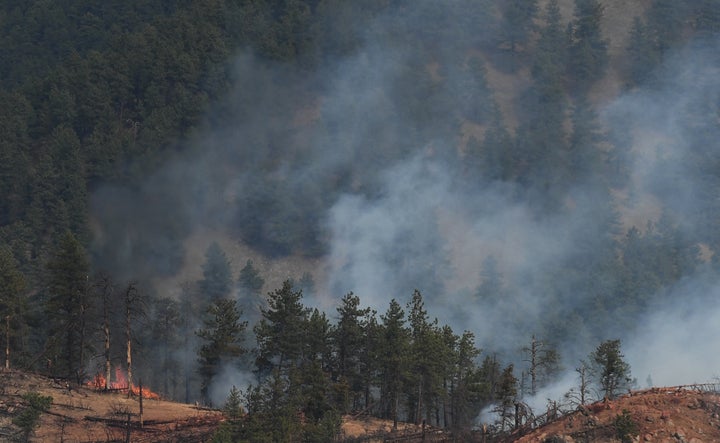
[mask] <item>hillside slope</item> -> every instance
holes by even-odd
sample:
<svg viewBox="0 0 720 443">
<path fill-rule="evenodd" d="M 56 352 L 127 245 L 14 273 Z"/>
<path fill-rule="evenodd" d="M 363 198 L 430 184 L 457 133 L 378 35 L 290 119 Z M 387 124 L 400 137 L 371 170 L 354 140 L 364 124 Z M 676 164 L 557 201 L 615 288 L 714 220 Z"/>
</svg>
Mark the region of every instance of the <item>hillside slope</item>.
<svg viewBox="0 0 720 443">
<path fill-rule="evenodd" d="M 207 441 L 222 420 L 220 412 L 201 409 L 191 405 L 161 400 L 143 399 L 143 427 L 139 421 L 139 398 L 119 391 L 106 393 L 87 387 L 69 389 L 64 381 L 17 371 L 0 371 L 0 442 L 13 441 L 21 431 L 12 421 L 28 406 L 21 396 L 31 392 L 52 397 L 52 404 L 49 410 L 41 415 L 39 425 L 29 440 L 40 442 L 75 442 L 124 441 L 143 442 L 181 441 L 186 442 Z"/>
<path fill-rule="evenodd" d="M 632 441 L 651 442 L 682 442 L 695 443 L 720 441 L 720 396 L 715 385 L 693 385 L 668 388 L 656 388 L 635 392 L 611 401 L 600 401 L 577 410 L 521 436 L 519 432 L 510 437 L 509 441 L 522 443 L 541 442 L 615 442 L 620 441 L 617 435 L 616 421 L 626 410 L 637 430 L 628 434 Z"/>
</svg>

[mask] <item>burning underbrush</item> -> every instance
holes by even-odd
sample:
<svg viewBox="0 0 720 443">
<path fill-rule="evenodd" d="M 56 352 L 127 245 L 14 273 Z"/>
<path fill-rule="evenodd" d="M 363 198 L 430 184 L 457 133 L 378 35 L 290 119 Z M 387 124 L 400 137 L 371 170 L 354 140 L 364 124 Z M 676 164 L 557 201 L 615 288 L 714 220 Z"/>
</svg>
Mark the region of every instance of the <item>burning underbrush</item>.
<svg viewBox="0 0 720 443">
<path fill-rule="evenodd" d="M 86 386 L 99 391 L 118 391 L 127 393 L 148 399 L 160 399 L 160 395 L 152 391 L 148 388 L 140 385 L 136 385 L 129 383 L 128 378 L 124 371 L 116 367 L 114 372 L 115 376 L 115 380 L 108 380 L 106 376 L 100 373 L 97 373 L 94 378 L 86 383 Z"/>
<path fill-rule="evenodd" d="M 143 386 L 142 391 L 137 387 L 128 391 L 127 377 L 123 371 L 114 370 L 112 379 L 106 385 L 104 377 L 95 377 L 90 383 L 77 387 L 70 385 L 63 379 L 55 379 L 35 374 L 12 370 L 0 371 L 0 442 L 15 441 L 21 431 L 13 421 L 28 407 L 24 398 L 29 392 L 52 398 L 51 407 L 40 415 L 38 426 L 29 441 L 56 442 L 64 441 L 81 443 L 114 441 L 151 442 L 181 441 L 186 442 L 208 442 L 224 419 L 219 411 L 204 409 L 191 405 L 163 400 Z"/>
</svg>

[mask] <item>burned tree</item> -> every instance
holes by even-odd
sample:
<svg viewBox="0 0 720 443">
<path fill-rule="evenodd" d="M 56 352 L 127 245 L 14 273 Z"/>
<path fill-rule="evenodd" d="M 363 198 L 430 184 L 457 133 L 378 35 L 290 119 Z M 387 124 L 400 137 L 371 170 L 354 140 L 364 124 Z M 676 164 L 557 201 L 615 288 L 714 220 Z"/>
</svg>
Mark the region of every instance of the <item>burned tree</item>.
<svg viewBox="0 0 720 443">
<path fill-rule="evenodd" d="M 527 356 L 525 361 L 529 363 L 530 387 L 529 393 L 531 396 L 536 394 L 538 388 L 543 386 L 552 376 L 560 371 L 559 364 L 560 359 L 558 353 L 555 349 L 547 347 L 546 343 L 537 339 L 533 334 L 530 346 L 521 349 Z"/>
<path fill-rule="evenodd" d="M 124 294 L 124 311 L 126 347 L 126 366 L 127 374 L 128 396 L 132 392 L 133 386 L 132 343 L 133 335 L 132 322 L 138 317 L 144 315 L 144 300 L 137 286 L 137 282 L 129 282 Z"/>
</svg>

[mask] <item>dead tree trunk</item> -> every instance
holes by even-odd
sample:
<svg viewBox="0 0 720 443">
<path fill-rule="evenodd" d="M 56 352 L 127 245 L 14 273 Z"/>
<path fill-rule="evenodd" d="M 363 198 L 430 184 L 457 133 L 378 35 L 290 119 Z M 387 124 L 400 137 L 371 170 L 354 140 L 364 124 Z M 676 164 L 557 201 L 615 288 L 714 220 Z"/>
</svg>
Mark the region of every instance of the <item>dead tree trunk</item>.
<svg viewBox="0 0 720 443">
<path fill-rule="evenodd" d="M 132 347 L 131 324 L 131 316 L 130 303 L 131 293 L 134 288 L 132 284 L 128 288 L 126 294 L 126 312 L 125 321 L 126 343 L 126 362 L 128 390 L 128 394 L 129 396 L 132 388 Z"/>
<path fill-rule="evenodd" d="M 104 347 L 104 371 L 105 375 L 104 380 L 105 385 L 103 389 L 108 390 L 110 387 L 111 372 L 110 347 L 110 302 L 113 289 L 109 276 L 101 276 L 102 282 L 103 323 Z"/>
<path fill-rule="evenodd" d="M 143 427 L 143 394 L 142 381 L 143 380 L 139 379 L 139 425 L 142 430 Z"/>
<path fill-rule="evenodd" d="M 10 315 L 7 315 L 5 319 L 6 320 L 5 331 L 6 338 L 5 355 L 5 369 L 8 370 L 10 369 Z"/>
<path fill-rule="evenodd" d="M 138 291 L 134 282 L 129 283 L 125 293 L 125 318 L 126 352 L 126 365 L 128 389 L 128 396 L 130 396 L 133 388 L 133 382 L 132 349 L 132 322 L 133 316 L 138 310 L 137 304 L 140 302 L 138 295 Z"/>
</svg>

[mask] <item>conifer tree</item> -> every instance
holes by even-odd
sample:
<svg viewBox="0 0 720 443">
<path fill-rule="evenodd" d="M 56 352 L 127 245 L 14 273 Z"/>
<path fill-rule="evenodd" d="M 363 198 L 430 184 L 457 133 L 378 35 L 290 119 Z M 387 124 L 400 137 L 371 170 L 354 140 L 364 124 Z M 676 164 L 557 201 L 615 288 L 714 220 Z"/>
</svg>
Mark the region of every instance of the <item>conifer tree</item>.
<svg viewBox="0 0 720 443">
<path fill-rule="evenodd" d="M 197 282 L 202 295 L 210 302 L 229 296 L 232 288 L 232 276 L 230 267 L 230 263 L 221 247 L 217 242 L 213 242 L 208 248 L 205 254 L 206 261 L 203 265 L 203 278 Z"/>
<path fill-rule="evenodd" d="M 332 330 L 333 347 L 336 353 L 335 362 L 338 380 L 347 384 L 348 393 L 351 397 L 350 404 L 344 405 L 345 412 L 350 412 L 346 409 L 357 409 L 359 405 L 359 397 L 364 388 L 363 379 L 363 360 L 368 357 L 364 356 L 365 334 L 365 325 L 364 317 L 369 314 L 370 308 L 360 308 L 360 301 L 358 296 L 350 292 L 341 298 L 340 305 L 336 309 L 339 316 L 336 326 Z"/>
<path fill-rule="evenodd" d="M 198 370 L 201 377 L 201 393 L 206 403 L 211 404 L 208 396 L 210 384 L 221 369 L 223 364 L 237 364 L 237 359 L 247 351 L 242 347 L 243 337 L 247 322 L 241 321 L 241 313 L 238 309 L 234 300 L 228 299 L 218 299 L 208 308 L 208 315 L 204 321 L 204 327 L 197 331 L 197 335 L 204 341 L 198 353 L 198 359 L 200 366 Z"/>
<path fill-rule="evenodd" d="M 624 356 L 621 351 L 621 342 L 619 339 L 603 341 L 590 355 L 590 360 L 592 365 L 596 383 L 605 397 L 612 400 L 617 394 L 624 390 L 631 388 L 634 383 L 631 377 L 631 372 L 630 365 L 624 360 Z"/>
<path fill-rule="evenodd" d="M 397 301 L 392 299 L 385 314 L 381 316 L 382 322 L 381 332 L 382 336 L 380 357 L 381 399 L 383 406 L 383 417 L 392 420 L 395 429 L 399 418 L 401 394 L 405 383 L 408 377 L 408 355 L 410 344 L 410 334 L 405 324 L 405 313 Z"/>
<path fill-rule="evenodd" d="M 574 19 L 568 31 L 569 42 L 568 73 L 571 82 L 575 87 L 576 91 L 583 93 L 587 91 L 595 81 L 599 80 L 605 73 L 608 62 L 607 48 L 609 42 L 603 37 L 600 24 L 604 13 L 604 6 L 597 0 L 575 0 Z"/>
<path fill-rule="evenodd" d="M 241 270 L 237 279 L 238 295 L 238 305 L 243 311 L 245 316 L 248 320 L 250 326 L 254 326 L 261 316 L 260 311 L 265 302 L 262 296 L 262 291 L 265 281 L 260 272 L 254 265 L 253 260 L 248 259 L 245 265 Z"/>
<path fill-rule="evenodd" d="M 10 249 L 6 246 L 0 244 L 0 324 L 2 324 L 2 331 L 4 355 L 4 363 L 3 367 L 8 370 L 11 366 L 11 360 L 12 352 L 18 352 L 18 347 L 11 349 L 12 344 L 17 344 L 16 338 L 17 330 L 23 322 L 23 316 L 26 310 L 25 301 L 22 296 L 26 286 L 24 275 L 19 270 L 15 259 Z"/>
<path fill-rule="evenodd" d="M 48 342 L 47 346 L 50 351 L 51 373 L 67 377 L 79 377 L 85 365 L 83 358 L 84 353 L 86 316 L 89 312 L 88 285 L 89 264 L 85 249 L 72 233 L 68 231 L 61 238 L 51 260 L 47 263 L 48 279 L 48 298 L 45 306 L 48 318 L 49 328 Z"/>
<path fill-rule="evenodd" d="M 628 76 L 628 82 L 629 86 L 646 86 L 653 81 L 653 72 L 658 66 L 661 60 L 661 53 L 653 33 L 649 26 L 646 25 L 641 18 L 635 17 L 631 28 L 627 50 L 630 61 Z"/>
<path fill-rule="evenodd" d="M 276 290 L 268 295 L 267 307 L 261 309 L 262 319 L 254 328 L 257 341 L 257 352 L 256 365 L 262 377 L 274 372 L 285 375 L 291 367 L 296 366 L 303 351 L 304 330 L 305 322 L 308 317 L 308 310 L 302 304 L 302 291 L 294 289 L 291 281 L 286 280 L 281 288 Z"/>
<path fill-rule="evenodd" d="M 504 21 L 501 30 L 505 40 L 509 42 L 510 46 L 510 50 L 514 53 L 518 45 L 526 42 L 533 31 L 535 27 L 533 21 L 538 11 L 538 0 L 509 0 L 502 3 L 502 10 Z"/>
<path fill-rule="evenodd" d="M 499 380 L 498 389 L 496 395 L 497 402 L 494 410 L 499 416 L 501 431 L 510 426 L 515 415 L 515 406 L 517 394 L 517 385 L 518 381 L 514 374 L 514 368 L 511 363 L 503 370 Z"/>
</svg>

